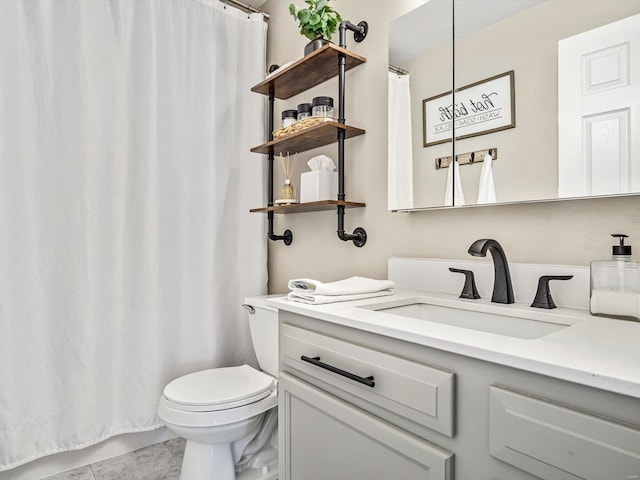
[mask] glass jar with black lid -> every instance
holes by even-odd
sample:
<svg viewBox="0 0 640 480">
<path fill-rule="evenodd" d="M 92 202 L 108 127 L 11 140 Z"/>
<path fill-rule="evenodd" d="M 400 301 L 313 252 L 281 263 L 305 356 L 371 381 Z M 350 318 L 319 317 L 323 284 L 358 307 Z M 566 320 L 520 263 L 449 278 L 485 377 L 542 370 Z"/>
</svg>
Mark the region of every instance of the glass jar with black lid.
<svg viewBox="0 0 640 480">
<path fill-rule="evenodd" d="M 286 110 L 282 111 L 282 126 L 283 128 L 288 126 L 291 125 L 296 122 L 297 118 L 297 110 L 289 109 L 291 110 Z"/>
<path fill-rule="evenodd" d="M 297 119 L 300 120 L 310 117 L 312 114 L 312 104 L 310 103 L 303 103 L 298 105 L 297 110 Z"/>
<path fill-rule="evenodd" d="M 333 98 L 325 96 L 321 96 L 313 98 L 312 103 L 312 115 L 318 117 L 333 117 Z"/>
</svg>

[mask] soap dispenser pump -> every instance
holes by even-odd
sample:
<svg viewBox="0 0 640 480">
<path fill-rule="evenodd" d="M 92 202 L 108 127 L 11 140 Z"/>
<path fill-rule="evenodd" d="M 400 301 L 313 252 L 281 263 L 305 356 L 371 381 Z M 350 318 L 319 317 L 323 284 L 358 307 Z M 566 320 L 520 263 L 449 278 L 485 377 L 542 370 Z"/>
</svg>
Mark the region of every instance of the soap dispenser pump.
<svg viewBox="0 0 640 480">
<path fill-rule="evenodd" d="M 612 234 L 611 236 L 619 239 L 619 244 L 612 247 L 612 259 L 591 262 L 591 280 L 590 313 L 594 315 L 608 316 L 625 319 L 640 320 L 640 263 L 632 261 L 632 249 L 630 245 L 625 245 L 625 239 L 629 237 L 624 234 Z"/>
</svg>

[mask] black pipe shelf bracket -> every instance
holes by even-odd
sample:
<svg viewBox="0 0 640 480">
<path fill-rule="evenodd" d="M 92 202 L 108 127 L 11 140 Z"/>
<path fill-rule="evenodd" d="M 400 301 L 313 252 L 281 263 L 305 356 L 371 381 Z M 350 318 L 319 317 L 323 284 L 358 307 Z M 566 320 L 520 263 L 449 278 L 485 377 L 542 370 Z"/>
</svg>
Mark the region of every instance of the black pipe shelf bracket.
<svg viewBox="0 0 640 480">
<path fill-rule="evenodd" d="M 345 207 L 341 205 L 337 206 L 338 224 L 337 235 L 341 241 L 352 241 L 356 247 L 363 247 L 367 241 L 367 234 L 364 228 L 358 226 L 352 234 L 345 233 L 344 224 Z M 355 25 L 346 19 L 339 24 L 339 47 L 346 49 L 346 34 L 347 30 L 354 32 L 354 40 L 359 43 L 365 39 L 368 33 L 368 22 L 362 21 Z M 345 83 L 346 57 L 344 53 L 339 53 L 338 58 L 338 83 L 339 87 L 338 98 L 338 122 L 345 125 Z M 337 134 L 338 142 L 338 201 L 346 201 L 345 191 L 344 167 L 345 155 L 344 150 L 345 130 L 339 130 Z"/>
<path fill-rule="evenodd" d="M 284 231 L 283 235 L 276 235 L 274 232 L 274 211 L 268 211 L 268 238 L 273 241 L 277 241 L 282 240 L 287 247 L 293 243 L 293 233 L 288 229 Z M 274 189 L 273 185 L 274 177 L 274 152 L 270 151 L 268 155 L 268 206 L 271 207 L 274 205 Z M 268 97 L 268 135 L 269 141 L 273 141 L 274 119 L 274 107 L 275 95 L 272 91 Z"/>
<path fill-rule="evenodd" d="M 365 246 L 367 239 L 367 233 L 363 228 L 357 227 L 352 234 L 346 233 L 344 226 L 344 215 L 347 207 L 365 207 L 363 203 L 345 201 L 344 152 L 344 142 L 347 137 L 364 134 L 364 130 L 345 125 L 345 71 L 364 62 L 364 58 L 346 50 L 346 30 L 353 31 L 355 42 L 362 42 L 368 34 L 368 24 L 364 20 L 355 25 L 348 21 L 342 21 L 339 27 L 339 48 L 332 44 L 328 44 L 278 72 L 279 67 L 273 64 L 269 69 L 269 73 L 273 75 L 251 89 L 252 91 L 268 96 L 268 143 L 251 149 L 257 153 L 268 153 L 268 208 L 251 209 L 252 212 L 266 212 L 268 216 L 268 238 L 273 241 L 282 241 L 287 246 L 292 244 L 294 234 L 288 229 L 281 235 L 274 233 L 274 213 L 290 213 L 329 208 L 337 203 L 338 226 L 337 235 L 342 241 L 352 241 L 356 247 Z M 278 141 L 274 142 L 274 108 L 275 98 L 286 99 L 335 76 L 335 71 L 331 72 L 336 53 L 338 61 L 338 79 L 339 85 L 338 108 L 338 122 L 330 126 L 337 130 L 338 156 L 338 190 L 337 201 L 310 202 L 306 204 L 292 205 L 284 208 L 274 204 L 274 159 L 276 147 L 281 148 L 284 144 Z M 332 133 L 326 128 L 307 139 L 299 140 L 295 145 L 303 151 L 334 142 Z M 317 73 L 321 75 L 308 75 L 310 70 Z M 307 78 L 301 84 L 299 78 Z"/>
</svg>

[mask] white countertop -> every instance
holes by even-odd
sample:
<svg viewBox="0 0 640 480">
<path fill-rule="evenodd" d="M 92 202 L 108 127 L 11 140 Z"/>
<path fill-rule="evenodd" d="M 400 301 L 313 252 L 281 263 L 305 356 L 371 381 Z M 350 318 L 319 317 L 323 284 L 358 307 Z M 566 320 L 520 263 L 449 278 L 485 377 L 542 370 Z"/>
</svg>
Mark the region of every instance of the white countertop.
<svg viewBox="0 0 640 480">
<path fill-rule="evenodd" d="M 316 318 L 325 321 L 462 355 L 634 397 L 640 398 L 640 323 L 592 316 L 585 310 L 561 307 L 551 310 L 531 308 L 528 303 L 517 303 L 510 305 L 492 304 L 488 299 L 462 300 L 455 295 L 444 293 L 428 293 L 416 290 L 396 289 L 395 295 L 350 302 L 343 302 L 321 305 L 311 305 L 290 301 L 284 297 L 268 299 L 268 303 L 279 309 Z M 415 297 L 441 305 L 489 313 L 515 316 L 555 323 L 573 323 L 571 325 L 536 339 L 516 338 L 381 312 L 360 307 L 364 305 L 381 304 L 409 299 Z"/>
</svg>

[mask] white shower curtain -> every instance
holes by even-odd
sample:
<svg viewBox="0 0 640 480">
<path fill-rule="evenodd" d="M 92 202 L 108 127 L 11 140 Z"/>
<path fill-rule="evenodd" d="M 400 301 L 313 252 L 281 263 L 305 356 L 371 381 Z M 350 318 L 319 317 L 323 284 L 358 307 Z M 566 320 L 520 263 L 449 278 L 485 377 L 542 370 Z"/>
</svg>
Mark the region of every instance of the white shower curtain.
<svg viewBox="0 0 640 480">
<path fill-rule="evenodd" d="M 413 156 L 411 110 L 410 75 L 398 75 L 389 71 L 388 76 L 388 128 L 389 132 L 388 139 L 388 210 L 392 210 L 413 208 L 414 204 L 413 175 Z"/>
<path fill-rule="evenodd" d="M 177 376 L 200 369 L 249 362 L 254 360 L 242 298 L 266 291 L 266 248 L 264 218 L 247 211 L 263 203 L 262 161 L 248 150 L 263 141 L 264 101 L 249 88 L 264 78 L 266 26 L 261 16 L 243 14 L 212 0 L 1 0 L 0 5 L 0 472 L 48 454 L 84 447 L 114 435 L 157 428 L 156 406 L 164 384 Z"/>
</svg>

